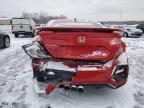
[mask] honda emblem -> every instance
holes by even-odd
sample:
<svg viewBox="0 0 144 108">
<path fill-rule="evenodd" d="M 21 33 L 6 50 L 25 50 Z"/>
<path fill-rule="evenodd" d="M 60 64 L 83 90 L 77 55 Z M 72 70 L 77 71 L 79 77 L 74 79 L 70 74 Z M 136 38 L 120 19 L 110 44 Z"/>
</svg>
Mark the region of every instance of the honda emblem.
<svg viewBox="0 0 144 108">
<path fill-rule="evenodd" d="M 78 43 L 85 43 L 86 41 L 86 37 L 84 36 L 79 36 L 78 39 Z"/>
</svg>

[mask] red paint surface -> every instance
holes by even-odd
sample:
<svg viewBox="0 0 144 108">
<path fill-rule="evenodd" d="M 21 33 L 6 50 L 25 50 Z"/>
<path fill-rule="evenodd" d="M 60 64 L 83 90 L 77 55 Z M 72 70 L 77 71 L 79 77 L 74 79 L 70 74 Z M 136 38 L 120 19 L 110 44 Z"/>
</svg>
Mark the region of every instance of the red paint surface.
<svg viewBox="0 0 144 108">
<path fill-rule="evenodd" d="M 48 27 L 44 27 L 38 29 L 42 31 L 38 34 L 40 35 L 41 43 L 49 54 L 51 54 L 53 59 L 61 58 L 65 59 L 82 60 L 108 61 L 115 57 L 114 56 L 118 57 L 122 52 L 126 50 L 126 46 L 121 40 L 121 36 L 113 31 L 120 31 L 116 29 L 98 28 L 63 28 L 65 27 L 60 28 Z M 118 65 L 117 59 L 116 57 L 113 64 L 111 68 L 105 67 L 103 70 L 102 65 L 99 70 L 90 71 L 92 70 L 83 71 L 77 70 L 76 75 L 72 77 L 72 79 L 71 83 L 76 84 L 108 84 L 116 87 L 125 83 L 126 83 L 127 79 L 117 82 L 113 81 L 111 76 L 114 66 Z M 70 67 L 78 67 L 80 64 L 69 62 L 64 62 L 64 64 Z M 81 36 L 86 38 L 86 39 L 84 43 L 80 43 L 77 39 Z M 54 87 L 49 85 L 46 89 L 46 93 L 48 93 L 55 88 Z M 92 53 L 96 51 L 101 52 L 102 52 L 102 54 L 100 55 L 94 55 L 93 57 Z M 110 42 L 114 40 L 116 40 L 116 44 L 114 45 L 110 44 L 112 43 Z M 104 52 L 107 56 L 101 56 Z M 92 29 L 92 32 L 86 32 L 87 30 L 91 31 Z M 62 30 L 65 32 L 60 32 L 58 31 Z M 119 51 L 120 47 L 123 50 Z M 68 30 L 69 32 L 66 31 Z"/>
</svg>

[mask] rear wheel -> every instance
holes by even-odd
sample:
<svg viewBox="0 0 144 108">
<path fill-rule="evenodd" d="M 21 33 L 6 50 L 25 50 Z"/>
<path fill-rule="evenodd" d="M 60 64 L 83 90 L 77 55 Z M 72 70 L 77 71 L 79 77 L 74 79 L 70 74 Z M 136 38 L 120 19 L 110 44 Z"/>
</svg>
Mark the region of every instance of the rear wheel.
<svg viewBox="0 0 144 108">
<path fill-rule="evenodd" d="M 4 40 L 4 48 L 6 48 L 10 46 L 10 38 L 9 37 L 5 37 Z"/>
<path fill-rule="evenodd" d="M 14 34 L 15 36 L 16 39 L 19 35 L 18 34 Z"/>
</svg>

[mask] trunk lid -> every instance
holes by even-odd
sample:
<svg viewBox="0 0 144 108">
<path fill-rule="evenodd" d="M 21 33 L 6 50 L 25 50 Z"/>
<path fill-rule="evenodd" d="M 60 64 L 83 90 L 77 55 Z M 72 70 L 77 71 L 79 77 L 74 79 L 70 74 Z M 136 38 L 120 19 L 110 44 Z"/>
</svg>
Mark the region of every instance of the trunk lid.
<svg viewBox="0 0 144 108">
<path fill-rule="evenodd" d="M 50 53 L 53 57 L 57 58 L 70 59 L 89 60 L 102 60 L 104 61 L 112 59 L 119 48 L 119 42 L 120 36 L 113 34 L 113 31 L 119 31 L 116 29 L 96 28 L 41 28 L 38 30 L 40 30 L 39 34 L 41 38 L 43 46 L 44 46 L 48 53 Z"/>
</svg>

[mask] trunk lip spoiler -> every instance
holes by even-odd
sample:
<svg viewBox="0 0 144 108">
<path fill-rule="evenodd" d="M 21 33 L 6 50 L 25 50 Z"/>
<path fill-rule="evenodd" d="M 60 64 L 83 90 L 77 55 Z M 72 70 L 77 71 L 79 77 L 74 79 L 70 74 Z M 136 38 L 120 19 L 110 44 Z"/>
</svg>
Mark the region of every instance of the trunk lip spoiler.
<svg viewBox="0 0 144 108">
<path fill-rule="evenodd" d="M 101 28 L 87 27 L 39 27 L 35 29 L 39 30 L 37 31 L 41 31 L 54 30 L 90 30 L 103 31 L 113 32 L 114 31 L 123 31 L 119 29 L 109 28 Z"/>
</svg>

